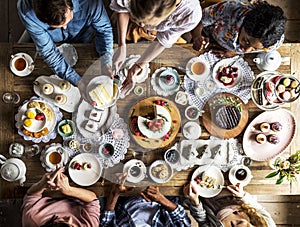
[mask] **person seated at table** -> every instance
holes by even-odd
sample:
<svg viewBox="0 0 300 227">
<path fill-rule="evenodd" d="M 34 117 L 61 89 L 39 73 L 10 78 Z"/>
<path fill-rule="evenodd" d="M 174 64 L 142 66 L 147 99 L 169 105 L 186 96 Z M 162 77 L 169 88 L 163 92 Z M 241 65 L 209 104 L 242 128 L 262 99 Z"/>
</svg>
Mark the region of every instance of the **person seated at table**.
<svg viewBox="0 0 300 227">
<path fill-rule="evenodd" d="M 109 72 L 112 63 L 113 45 L 113 35 L 110 21 L 104 6 L 102 0 L 18 0 L 17 7 L 20 18 L 26 29 L 35 43 L 38 53 L 43 57 L 45 61 L 54 71 L 60 77 L 69 81 L 74 85 L 78 85 L 81 80 L 81 76 L 68 64 L 56 46 L 56 43 L 89 43 L 95 38 L 96 49 L 100 56 L 102 68 Z"/>
<path fill-rule="evenodd" d="M 128 75 L 122 85 L 121 90 L 124 95 L 128 94 L 135 85 L 136 76 L 141 73 L 144 66 L 162 53 L 165 48 L 170 48 L 178 39 L 181 35 L 194 29 L 200 21 L 202 12 L 199 1 L 197 0 L 150 0 L 146 1 L 142 0 L 112 0 L 110 6 L 113 11 L 117 12 L 118 18 L 118 48 L 114 55 L 113 62 L 113 73 L 116 74 L 124 62 L 126 55 L 126 35 L 129 19 L 149 32 L 156 30 L 156 35 L 154 40 L 137 61 L 128 71 Z"/>
<path fill-rule="evenodd" d="M 106 202 L 105 210 L 101 212 L 100 219 L 101 226 L 124 226 L 163 226 L 167 227 L 182 226 L 191 226 L 190 221 L 184 209 L 179 203 L 179 198 L 173 197 L 174 201 L 172 201 L 163 195 L 156 186 L 150 186 L 141 192 L 141 196 L 119 198 L 120 194 L 130 189 L 121 185 L 113 184 Z"/>
<path fill-rule="evenodd" d="M 275 50 L 283 43 L 286 20 L 283 10 L 278 6 L 271 5 L 265 1 L 258 0 L 251 3 L 246 0 L 238 0 L 236 1 L 224 1 L 215 4 L 208 7 L 204 8 L 202 12 L 203 16 L 201 21 L 195 29 L 191 32 L 193 41 L 193 48 L 196 50 L 201 50 L 207 47 L 209 42 L 213 42 L 216 46 L 211 46 L 219 57 L 231 57 L 240 54 Z"/>
<path fill-rule="evenodd" d="M 269 213 L 258 203 L 255 197 L 244 191 L 242 186 L 238 184 L 236 185 L 230 185 L 226 188 L 232 193 L 232 197 L 231 195 L 223 196 L 219 195 L 213 198 L 202 198 L 197 192 L 194 182 L 190 182 L 189 184 L 184 187 L 184 196 L 189 199 L 186 203 L 189 205 L 191 214 L 195 219 L 198 222 L 199 226 L 223 226 L 227 227 L 240 226 L 248 226 L 271 227 L 276 227 L 276 225 Z"/>
<path fill-rule="evenodd" d="M 41 179 L 41 180 L 31 186 L 28 190 L 26 195 L 25 195 L 22 207 L 22 226 L 42 226 L 44 227 L 49 226 L 90 226 L 92 227 L 99 226 L 100 206 L 97 197 L 94 192 L 81 188 L 73 187 L 69 185 L 68 177 L 62 174 L 63 168 L 60 168 L 51 173 L 45 173 Z M 52 190 L 61 192 L 64 197 L 62 198 L 43 197 L 42 194 L 47 190 Z"/>
</svg>

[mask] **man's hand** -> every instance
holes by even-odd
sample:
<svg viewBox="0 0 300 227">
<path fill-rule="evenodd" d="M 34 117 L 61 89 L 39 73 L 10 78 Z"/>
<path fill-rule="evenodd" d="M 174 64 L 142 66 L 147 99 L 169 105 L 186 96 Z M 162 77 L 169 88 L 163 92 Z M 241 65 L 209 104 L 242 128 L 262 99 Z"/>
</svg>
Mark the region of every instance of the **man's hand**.
<svg viewBox="0 0 300 227">
<path fill-rule="evenodd" d="M 227 188 L 231 193 L 232 191 L 232 194 L 233 196 L 241 198 L 245 196 L 246 192 L 243 190 L 243 186 L 242 185 L 238 183 L 239 184 L 233 185 L 231 185 L 227 186 Z"/>
<path fill-rule="evenodd" d="M 127 76 L 123 83 L 121 87 L 121 93 L 125 96 L 129 94 L 133 89 L 135 87 L 136 81 L 136 76 L 140 74 L 143 70 L 141 66 L 137 64 L 134 64 L 128 71 Z"/>
<path fill-rule="evenodd" d="M 207 48 L 210 42 L 209 43 L 209 38 L 205 37 L 201 35 L 198 36 L 194 37 L 193 38 L 193 49 L 199 51 L 203 50 Z"/>
<path fill-rule="evenodd" d="M 159 203 L 160 203 L 165 199 L 167 198 L 160 192 L 158 187 L 156 186 L 150 186 L 146 188 L 146 190 L 141 192 L 141 196 L 147 201 L 149 202 L 153 201 Z"/>
<path fill-rule="evenodd" d="M 192 180 L 190 183 L 185 186 L 184 187 L 183 192 L 185 197 L 189 199 L 193 205 L 198 206 L 199 206 L 200 202 L 199 199 L 199 195 L 197 193 L 196 187 L 194 182 Z"/>
<path fill-rule="evenodd" d="M 212 53 L 218 57 L 219 58 L 228 58 L 233 57 L 237 55 L 238 55 L 235 51 L 231 51 L 216 47 L 214 48 L 212 48 Z"/>
</svg>

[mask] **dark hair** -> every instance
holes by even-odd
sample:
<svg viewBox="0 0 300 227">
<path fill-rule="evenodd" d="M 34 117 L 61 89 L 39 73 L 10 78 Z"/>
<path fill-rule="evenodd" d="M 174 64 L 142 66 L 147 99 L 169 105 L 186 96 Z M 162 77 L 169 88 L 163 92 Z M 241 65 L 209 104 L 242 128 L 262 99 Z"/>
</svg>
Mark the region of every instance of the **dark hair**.
<svg viewBox="0 0 300 227">
<path fill-rule="evenodd" d="M 71 10 L 73 10 L 73 5 L 72 0 L 32 0 L 33 10 L 34 8 L 35 13 L 39 20 L 50 25 L 60 25 L 64 23 L 66 19 L 65 14 L 68 7 Z"/>
<path fill-rule="evenodd" d="M 269 5 L 266 1 L 258 1 L 253 3 L 252 10 L 247 13 L 243 22 L 244 29 L 247 34 L 255 38 L 258 38 L 265 48 L 267 48 L 275 44 L 281 37 L 285 30 L 286 17 L 283 15 L 284 13 L 282 9 L 278 6 Z"/>
<path fill-rule="evenodd" d="M 137 19 L 141 21 L 142 20 L 148 17 L 160 17 L 164 15 L 170 11 L 175 5 L 177 0 L 132 0 L 130 2 L 130 7 L 132 15 Z"/>
<path fill-rule="evenodd" d="M 65 223 L 55 223 L 55 220 L 59 217 L 55 215 L 53 215 L 51 219 L 41 226 L 39 227 L 69 227 L 69 225 Z"/>
</svg>

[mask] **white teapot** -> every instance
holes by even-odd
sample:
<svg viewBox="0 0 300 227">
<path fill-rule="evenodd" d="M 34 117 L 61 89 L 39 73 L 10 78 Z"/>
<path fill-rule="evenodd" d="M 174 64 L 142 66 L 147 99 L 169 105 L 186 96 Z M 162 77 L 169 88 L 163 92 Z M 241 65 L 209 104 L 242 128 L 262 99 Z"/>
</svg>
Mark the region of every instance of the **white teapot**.
<svg viewBox="0 0 300 227">
<path fill-rule="evenodd" d="M 274 50 L 275 51 L 265 52 L 259 53 L 253 60 L 256 64 L 259 70 L 264 71 L 274 71 L 279 67 L 281 63 L 289 60 L 289 58 L 287 57 L 281 57 L 280 53 L 278 51 Z"/>
<path fill-rule="evenodd" d="M 25 164 L 21 159 L 15 158 L 6 159 L 3 155 L 0 155 L 0 164 L 2 165 L 1 168 L 0 173 L 1 171 L 1 177 L 6 180 L 10 182 L 16 181 L 20 181 L 19 182 L 22 187 L 23 185 L 26 180 L 25 173 L 26 175 L 26 168 Z"/>
</svg>

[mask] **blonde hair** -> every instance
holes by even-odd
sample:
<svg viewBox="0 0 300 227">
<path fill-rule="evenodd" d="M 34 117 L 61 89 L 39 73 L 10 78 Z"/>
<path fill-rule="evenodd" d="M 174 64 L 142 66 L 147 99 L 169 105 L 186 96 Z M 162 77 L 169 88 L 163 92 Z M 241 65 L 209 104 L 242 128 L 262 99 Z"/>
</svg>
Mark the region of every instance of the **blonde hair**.
<svg viewBox="0 0 300 227">
<path fill-rule="evenodd" d="M 130 3 L 130 7 L 131 13 L 134 18 L 139 21 L 143 21 L 143 20 L 148 18 L 157 17 L 159 18 L 164 16 L 170 13 L 170 12 L 174 7 L 175 6 L 177 1 L 175 0 L 131 0 Z"/>
<path fill-rule="evenodd" d="M 258 213 L 256 209 L 251 206 L 250 206 L 247 204 L 241 204 L 241 209 L 240 207 L 239 211 L 242 212 L 248 216 L 250 220 L 249 220 L 252 225 L 260 227 L 268 227 L 267 223 L 263 217 Z"/>
</svg>

